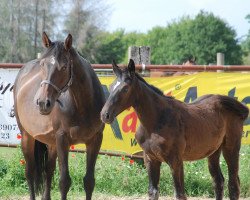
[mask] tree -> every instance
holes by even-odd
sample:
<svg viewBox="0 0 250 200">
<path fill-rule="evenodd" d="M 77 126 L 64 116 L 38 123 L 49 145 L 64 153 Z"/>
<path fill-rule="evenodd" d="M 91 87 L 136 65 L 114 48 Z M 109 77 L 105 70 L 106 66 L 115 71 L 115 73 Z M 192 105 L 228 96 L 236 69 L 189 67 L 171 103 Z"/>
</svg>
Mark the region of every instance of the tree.
<svg viewBox="0 0 250 200">
<path fill-rule="evenodd" d="M 244 59 L 244 64 L 250 64 L 250 30 L 249 28 L 248 34 L 246 36 L 245 40 L 242 41 L 241 46 L 243 50 L 244 54 L 243 61 Z M 247 22 L 250 23 L 250 14 L 249 14 L 244 18 L 249 21 Z"/>
<path fill-rule="evenodd" d="M 155 27 L 148 33 L 149 39 L 149 44 L 152 48 L 152 63 L 159 64 L 167 63 L 180 64 L 186 59 L 191 56 L 196 56 L 198 64 L 207 64 L 216 62 L 216 53 L 220 52 L 225 54 L 226 64 L 242 64 L 242 51 L 240 46 L 235 38 L 237 33 L 225 22 L 211 13 L 201 11 L 193 20 L 189 17 L 183 17 L 179 22 L 173 22 L 166 27 Z"/>
<path fill-rule="evenodd" d="M 43 30 L 46 30 L 53 34 L 55 18 L 56 13 L 54 10 L 54 4 L 52 0 L 40 0 L 42 1 L 34 0 L 2 0 L 0 3 L 0 27 L 1 25 L 0 35 L 1 39 L 0 44 L 0 62 L 26 62 L 30 60 L 35 58 L 37 53 L 41 51 L 41 39 L 40 35 Z"/>
<path fill-rule="evenodd" d="M 95 37 L 99 34 L 99 31 L 103 29 L 105 25 L 105 20 L 108 13 L 108 9 L 107 4 L 105 4 L 103 0 L 71 0 L 71 4 L 70 11 L 65 17 L 64 28 L 64 32 L 69 33 L 71 33 L 74 39 L 74 43 L 76 48 L 80 49 L 83 48 L 87 41 Z"/>
</svg>

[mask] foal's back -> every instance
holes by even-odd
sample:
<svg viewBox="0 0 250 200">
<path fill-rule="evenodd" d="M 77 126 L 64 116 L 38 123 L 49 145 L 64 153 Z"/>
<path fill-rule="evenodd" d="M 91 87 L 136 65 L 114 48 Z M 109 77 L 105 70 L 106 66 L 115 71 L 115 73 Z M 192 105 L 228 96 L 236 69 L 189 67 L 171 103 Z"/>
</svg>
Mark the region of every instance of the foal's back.
<svg viewBox="0 0 250 200">
<path fill-rule="evenodd" d="M 195 160 L 203 158 L 208 156 L 212 154 L 221 146 L 223 142 L 232 138 L 233 140 L 241 138 L 243 122 L 248 115 L 248 108 L 239 102 L 232 98 L 226 96 L 220 95 L 205 95 L 198 99 L 194 102 L 189 104 L 185 104 L 185 108 L 186 112 L 183 112 L 182 119 L 183 124 L 185 124 L 184 129 L 185 140 L 186 144 L 184 156 L 183 155 L 184 160 Z"/>
</svg>

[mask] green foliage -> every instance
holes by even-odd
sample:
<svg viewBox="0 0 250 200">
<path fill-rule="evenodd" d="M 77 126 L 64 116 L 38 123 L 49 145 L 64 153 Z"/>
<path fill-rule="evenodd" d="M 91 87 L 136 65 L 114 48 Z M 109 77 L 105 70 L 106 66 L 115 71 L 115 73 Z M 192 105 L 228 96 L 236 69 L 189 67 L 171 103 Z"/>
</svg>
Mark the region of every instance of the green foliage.
<svg viewBox="0 0 250 200">
<path fill-rule="evenodd" d="M 111 63 L 113 59 L 114 60 L 119 63 L 124 62 L 122 63 L 127 63 L 128 57 L 127 59 L 128 47 L 130 46 L 137 45 L 135 46 L 140 46 L 145 45 L 146 41 L 145 43 L 146 36 L 145 34 L 133 32 L 129 33 L 125 33 L 124 29 L 120 29 L 112 33 L 100 31 L 95 37 L 91 37 L 84 46 L 84 47 L 80 49 L 80 51 L 83 55 L 84 56 L 93 63 L 101 63 L 106 64 Z"/>
<path fill-rule="evenodd" d="M 202 11 L 193 19 L 188 16 L 184 16 L 179 21 L 174 21 L 165 27 L 155 27 L 146 34 L 134 32 L 127 33 L 122 29 L 111 33 L 105 32 L 101 32 L 89 40 L 89 44 L 80 50 L 91 62 L 100 63 L 111 63 L 112 59 L 116 59 L 118 63 L 122 62 L 127 63 L 127 54 L 129 46 L 151 46 L 151 64 L 181 64 L 190 57 L 196 57 L 197 64 L 205 64 L 216 63 L 216 53 L 220 52 L 225 54 L 225 64 L 242 64 L 242 50 L 236 39 L 236 33 L 226 22 L 210 13 Z M 91 56 L 89 56 L 89 52 L 91 52 Z"/>
<path fill-rule="evenodd" d="M 219 18 L 214 16 L 213 14 L 201 11 L 195 18 L 185 17 L 181 18 L 178 22 L 174 22 L 165 27 L 157 27 L 152 29 L 149 33 L 149 43 L 152 48 L 152 63 L 157 64 L 169 63 L 180 64 L 190 56 L 196 57 L 198 64 L 207 64 L 216 62 L 216 53 L 220 52 L 225 54 L 225 64 L 242 64 L 242 57 L 241 59 L 242 52 L 240 47 L 235 39 L 236 35 L 235 31 L 225 22 Z"/>
<path fill-rule="evenodd" d="M 248 33 L 243 41 L 242 40 L 241 46 L 243 50 L 244 54 L 243 58 L 244 62 L 244 64 L 248 64 L 249 66 L 250 62 L 250 28 L 248 32 Z M 249 13 L 246 17 L 246 21 L 247 19 L 249 24 L 250 24 L 250 15 Z"/>
<path fill-rule="evenodd" d="M 119 196 L 143 196 L 147 195 L 148 179 L 146 169 L 139 163 L 130 164 L 130 159 L 126 157 L 124 161 L 119 157 L 101 156 L 100 154 L 97 161 L 95 174 L 96 180 L 95 194 L 101 193 L 106 195 Z M 28 195 L 28 189 L 26 181 L 24 177 L 24 171 L 25 165 L 21 165 L 19 161 L 23 159 L 20 148 L 13 156 L 3 157 L 0 153 L 0 197 L 8 197 L 20 195 Z M 212 179 L 208 171 L 207 160 L 203 158 L 203 160 L 192 162 L 185 162 L 184 168 L 185 172 L 185 189 L 188 196 L 205 196 L 214 197 L 214 194 L 212 184 Z M 69 197 L 78 197 L 84 195 L 83 184 L 83 177 L 85 173 L 86 159 L 86 154 L 70 153 L 69 159 L 70 173 L 72 180 L 72 184 L 69 193 Z M 250 165 L 250 145 L 243 145 L 241 149 L 240 160 L 240 169 L 239 174 L 241 182 L 241 197 L 250 197 L 250 184 L 249 173 Z M 161 168 L 160 189 L 160 196 L 173 196 L 174 192 L 173 183 L 169 167 L 164 162 Z M 53 199 L 58 199 L 60 195 L 58 187 L 59 175 L 58 168 L 57 166 L 52 186 L 52 195 Z M 223 158 L 221 156 L 221 166 L 225 179 L 225 195 L 228 196 L 227 181 L 228 181 L 227 166 Z"/>
</svg>

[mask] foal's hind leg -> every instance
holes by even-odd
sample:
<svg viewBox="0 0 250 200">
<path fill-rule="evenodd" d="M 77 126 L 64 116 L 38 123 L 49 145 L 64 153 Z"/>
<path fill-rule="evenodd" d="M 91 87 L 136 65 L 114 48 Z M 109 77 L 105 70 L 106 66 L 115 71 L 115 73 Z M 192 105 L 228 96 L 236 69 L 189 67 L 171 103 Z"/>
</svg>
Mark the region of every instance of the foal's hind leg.
<svg viewBox="0 0 250 200">
<path fill-rule="evenodd" d="M 34 152 L 35 140 L 27 133 L 22 131 L 22 138 L 21 142 L 22 150 L 26 163 L 25 171 L 25 175 L 27 180 L 30 193 L 30 200 L 35 200 L 34 180 L 35 170 L 35 163 Z"/>
<path fill-rule="evenodd" d="M 51 184 L 54 173 L 54 172 L 56 165 L 56 160 L 57 154 L 56 149 L 57 148 L 49 146 L 51 147 L 48 147 L 48 159 L 46 167 L 46 175 L 45 190 L 43 195 L 42 200 L 50 200 L 51 198 L 50 194 L 51 188 Z"/>
<path fill-rule="evenodd" d="M 234 136 L 231 141 L 227 138 L 222 150 L 223 151 L 223 155 L 227 163 L 228 167 L 229 179 L 228 183 L 229 195 L 230 200 L 238 200 L 240 195 L 240 182 L 238 174 L 239 168 L 239 154 L 241 143 L 241 137 Z"/>
<path fill-rule="evenodd" d="M 161 162 L 156 160 L 151 160 L 144 152 L 144 160 L 148 173 L 149 181 L 149 185 L 148 190 L 149 200 L 158 200 L 159 196 L 159 188 L 158 188 L 160 176 L 160 170 Z"/>
<path fill-rule="evenodd" d="M 95 137 L 91 140 L 91 143 L 87 144 L 86 145 L 87 161 L 86 174 L 83 180 L 84 184 L 84 188 L 86 193 L 86 200 L 91 200 L 95 184 L 95 180 L 94 176 L 95 166 L 98 154 L 101 146 L 103 135 L 102 131 L 100 132 L 98 132 Z"/>
<path fill-rule="evenodd" d="M 219 164 L 219 160 L 221 152 L 221 148 L 220 147 L 217 151 L 210 156 L 208 158 L 208 163 L 209 171 L 212 177 L 214 182 L 214 186 L 215 192 L 216 200 L 222 200 L 223 198 L 224 180 L 223 173 L 222 175 L 221 169 Z"/>
</svg>

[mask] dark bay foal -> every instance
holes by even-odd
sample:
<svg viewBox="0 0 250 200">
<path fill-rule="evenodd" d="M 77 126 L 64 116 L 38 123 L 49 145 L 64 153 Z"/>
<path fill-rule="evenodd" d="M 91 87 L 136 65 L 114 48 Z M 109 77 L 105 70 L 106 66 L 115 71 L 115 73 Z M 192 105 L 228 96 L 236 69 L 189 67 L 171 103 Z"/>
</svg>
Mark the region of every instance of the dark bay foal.
<svg viewBox="0 0 250 200">
<path fill-rule="evenodd" d="M 186 199 L 184 188 L 184 182 L 183 161 L 192 161 L 208 157 L 209 170 L 214 181 L 216 198 L 218 200 L 223 199 L 223 190 L 224 180 L 219 163 L 219 157 L 222 152 L 228 166 L 229 178 L 228 186 L 230 199 L 235 200 L 239 199 L 240 190 L 238 173 L 239 167 L 239 153 L 243 128 L 243 122 L 247 118 L 249 110 L 246 106 L 234 99 L 226 96 L 218 95 L 204 95 L 192 103 L 187 104 L 173 98 L 164 96 L 160 90 L 149 84 L 135 72 L 135 66 L 133 60 L 130 60 L 128 67 L 124 69 L 120 69 L 113 61 L 113 70 L 117 78 L 112 84 L 110 88 L 110 95 L 101 113 L 101 120 L 106 123 L 111 123 L 115 117 L 130 106 L 134 108 L 140 120 L 141 124 L 136 133 L 136 139 L 144 151 L 145 155 L 145 163 L 148 171 L 149 181 L 149 185 L 148 192 L 150 200 L 157 200 L 159 196 L 159 188 L 158 188 L 161 162 L 166 162 L 171 168 L 175 188 L 176 198 L 182 200 Z"/>
</svg>

